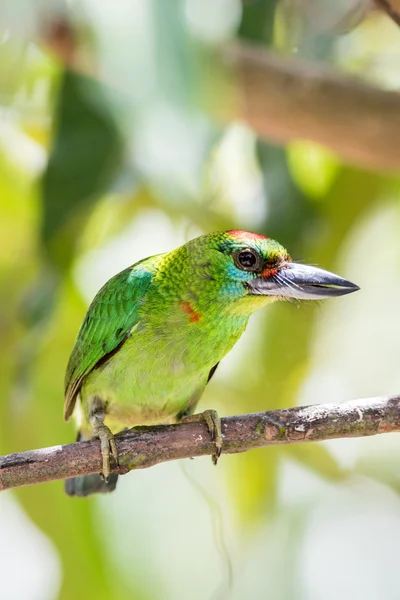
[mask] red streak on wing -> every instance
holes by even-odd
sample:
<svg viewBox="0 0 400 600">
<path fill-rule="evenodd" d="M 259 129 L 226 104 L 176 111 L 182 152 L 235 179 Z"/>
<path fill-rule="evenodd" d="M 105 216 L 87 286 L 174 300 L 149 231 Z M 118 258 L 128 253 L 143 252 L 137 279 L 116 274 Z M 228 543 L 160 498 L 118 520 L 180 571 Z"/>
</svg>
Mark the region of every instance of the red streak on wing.
<svg viewBox="0 0 400 600">
<path fill-rule="evenodd" d="M 191 323 L 198 322 L 201 318 L 202 317 L 201 313 L 196 312 L 196 311 L 188 301 L 181 301 L 180 304 L 183 310 L 188 316 Z"/>
<path fill-rule="evenodd" d="M 262 240 L 269 239 L 269 238 L 263 235 L 251 232 L 244 231 L 240 230 L 230 230 L 226 233 L 229 233 L 231 237 L 245 241 L 246 239 L 250 240 L 255 239 L 264 239 Z"/>
</svg>

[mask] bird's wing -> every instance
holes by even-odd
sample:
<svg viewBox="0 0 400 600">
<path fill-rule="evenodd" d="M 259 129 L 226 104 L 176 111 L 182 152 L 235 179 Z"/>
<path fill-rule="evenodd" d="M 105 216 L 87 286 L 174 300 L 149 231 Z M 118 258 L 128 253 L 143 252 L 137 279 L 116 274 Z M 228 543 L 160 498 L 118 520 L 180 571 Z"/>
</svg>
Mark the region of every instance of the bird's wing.
<svg viewBox="0 0 400 600">
<path fill-rule="evenodd" d="M 152 272 L 143 268 L 142 264 L 138 263 L 119 273 L 106 283 L 93 300 L 78 334 L 68 365 L 65 380 L 65 390 L 64 419 L 68 420 L 74 409 L 77 395 L 84 379 L 96 366 L 107 358 L 119 348 L 129 336 L 133 327 L 138 323 L 138 313 L 153 276 Z"/>
<path fill-rule="evenodd" d="M 207 383 L 207 385 L 212 378 L 219 364 L 219 362 L 215 364 L 211 369 L 208 376 Z"/>
</svg>

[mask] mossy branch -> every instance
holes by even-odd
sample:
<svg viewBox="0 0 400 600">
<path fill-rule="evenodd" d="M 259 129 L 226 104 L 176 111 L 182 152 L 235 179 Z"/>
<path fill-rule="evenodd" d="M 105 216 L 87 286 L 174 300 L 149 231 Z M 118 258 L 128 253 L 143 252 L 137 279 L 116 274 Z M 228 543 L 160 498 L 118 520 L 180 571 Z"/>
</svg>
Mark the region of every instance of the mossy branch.
<svg viewBox="0 0 400 600">
<path fill-rule="evenodd" d="M 321 441 L 336 438 L 360 437 L 400 431 L 400 397 L 376 398 L 333 404 L 322 404 L 222 418 L 222 428 L 224 439 L 223 453 L 231 454 L 274 445 Z M 135 468 L 146 468 L 166 461 L 212 454 L 214 450 L 206 424 L 200 421 L 171 425 L 135 428 L 121 433 L 116 436 L 120 460 L 120 468 L 114 468 L 113 472 L 124 474 Z M 12 454 L 0 458 L 0 491 L 12 488 L 100 472 L 102 464 L 99 440 L 93 440 Z"/>
</svg>

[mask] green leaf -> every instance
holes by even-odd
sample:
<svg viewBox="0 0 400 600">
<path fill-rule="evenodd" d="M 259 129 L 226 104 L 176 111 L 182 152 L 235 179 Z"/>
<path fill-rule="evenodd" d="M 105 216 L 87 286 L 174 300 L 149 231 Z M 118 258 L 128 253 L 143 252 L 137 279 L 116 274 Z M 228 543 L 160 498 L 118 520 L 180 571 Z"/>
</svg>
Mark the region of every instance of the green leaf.
<svg viewBox="0 0 400 600">
<path fill-rule="evenodd" d="M 104 89 L 99 83 L 85 76 L 66 70 L 62 81 L 56 110 L 57 116 L 57 126 L 49 161 L 42 180 L 43 202 L 43 217 L 41 233 L 43 244 L 52 263 L 61 268 L 68 267 L 74 251 L 76 242 L 90 208 L 109 187 L 116 175 L 121 157 L 121 138 Z"/>
<path fill-rule="evenodd" d="M 278 0 L 254 0 L 253 2 L 243 2 L 243 13 L 241 25 L 239 31 L 239 36 L 248 40 L 256 42 L 266 42 L 269 46 L 273 40 L 275 17 L 275 11 L 278 4 Z"/>
</svg>

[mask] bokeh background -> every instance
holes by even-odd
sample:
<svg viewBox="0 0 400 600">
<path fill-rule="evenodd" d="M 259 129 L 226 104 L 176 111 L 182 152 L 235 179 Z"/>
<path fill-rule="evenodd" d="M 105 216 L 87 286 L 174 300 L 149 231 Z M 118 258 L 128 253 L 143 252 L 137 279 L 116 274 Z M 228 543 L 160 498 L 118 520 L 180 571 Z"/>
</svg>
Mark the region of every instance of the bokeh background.
<svg viewBox="0 0 400 600">
<path fill-rule="evenodd" d="M 73 441 L 75 430 L 62 419 L 64 370 L 79 326 L 93 295 L 110 276 L 144 256 L 166 251 L 199 234 L 222 228 L 251 229 L 280 240 L 295 258 L 336 271 L 361 286 L 361 293 L 324 303 L 275 305 L 253 317 L 245 335 L 222 363 L 199 406 L 216 408 L 225 415 L 318 402 L 336 401 L 400 393 L 400 177 L 349 166 L 328 150 L 300 140 L 281 147 L 265 142 L 234 116 L 237 80 L 219 55 L 233 42 L 251 41 L 285 55 L 317 60 L 391 90 L 400 87 L 400 30 L 384 15 L 363 1 L 185 0 L 85 0 L 57 1 L 1 0 L 0 15 L 0 454 Z M 222 458 L 216 470 L 208 458 L 161 465 L 122 477 L 115 495 L 84 500 L 67 498 L 60 481 L 0 495 L 0 569 L 2 600 L 159 600 L 268 598 L 272 600 L 400 599 L 398 576 L 400 525 L 400 437 L 394 435 L 265 449 Z M 218 120 L 221 107 L 231 116 Z"/>
</svg>

